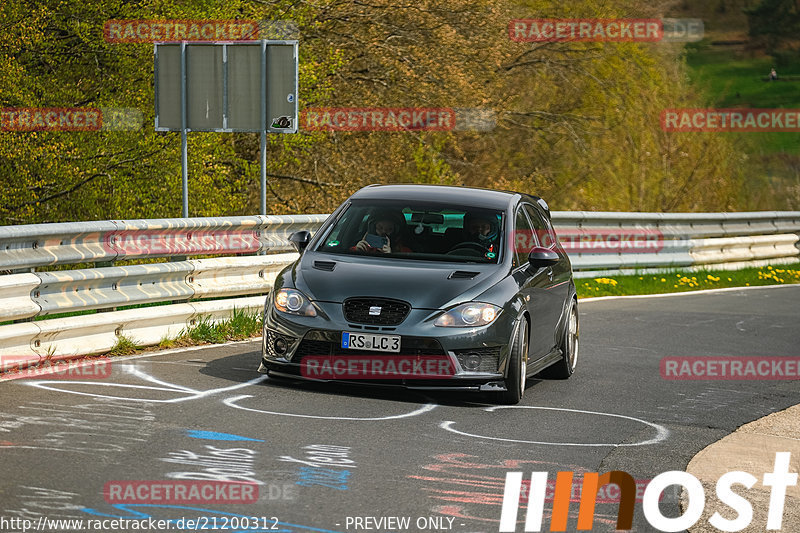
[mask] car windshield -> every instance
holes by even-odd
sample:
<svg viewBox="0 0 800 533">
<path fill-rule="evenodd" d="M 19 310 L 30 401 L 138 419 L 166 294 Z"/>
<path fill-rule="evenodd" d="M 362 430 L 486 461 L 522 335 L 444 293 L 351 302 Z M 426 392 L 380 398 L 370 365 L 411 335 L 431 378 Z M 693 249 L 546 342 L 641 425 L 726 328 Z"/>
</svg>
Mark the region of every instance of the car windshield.
<svg viewBox="0 0 800 533">
<path fill-rule="evenodd" d="M 503 211 L 458 206 L 398 201 L 376 203 L 354 201 L 328 231 L 316 250 L 331 253 L 453 262 L 490 263 L 495 264 L 502 261 Z"/>
</svg>

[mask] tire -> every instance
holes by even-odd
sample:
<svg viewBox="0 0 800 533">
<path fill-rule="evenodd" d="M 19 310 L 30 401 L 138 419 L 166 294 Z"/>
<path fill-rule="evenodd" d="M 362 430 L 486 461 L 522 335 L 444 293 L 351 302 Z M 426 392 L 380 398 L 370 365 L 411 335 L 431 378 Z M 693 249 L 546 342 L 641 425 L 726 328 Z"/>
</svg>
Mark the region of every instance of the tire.
<svg viewBox="0 0 800 533">
<path fill-rule="evenodd" d="M 559 347 L 562 352 L 562 357 L 558 362 L 540 372 L 541 377 L 549 379 L 568 379 L 574 372 L 577 365 L 579 350 L 579 323 L 577 307 L 577 303 L 573 299 L 568 312 L 563 334 Z"/>
<path fill-rule="evenodd" d="M 508 371 L 507 376 L 504 381 L 507 390 L 498 394 L 497 403 L 509 405 L 517 405 L 523 397 L 526 384 L 527 372 L 528 332 L 527 324 L 524 320 L 520 320 L 512 336 Z"/>
</svg>

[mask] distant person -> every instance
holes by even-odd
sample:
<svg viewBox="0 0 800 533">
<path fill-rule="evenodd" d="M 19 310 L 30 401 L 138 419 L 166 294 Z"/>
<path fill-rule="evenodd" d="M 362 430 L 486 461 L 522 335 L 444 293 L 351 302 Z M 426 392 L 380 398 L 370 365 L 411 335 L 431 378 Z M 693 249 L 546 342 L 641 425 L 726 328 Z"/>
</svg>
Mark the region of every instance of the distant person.
<svg viewBox="0 0 800 533">
<path fill-rule="evenodd" d="M 774 81 L 778 79 L 778 76 L 775 68 L 772 68 L 769 75 L 769 79 L 770 81 Z"/>
</svg>

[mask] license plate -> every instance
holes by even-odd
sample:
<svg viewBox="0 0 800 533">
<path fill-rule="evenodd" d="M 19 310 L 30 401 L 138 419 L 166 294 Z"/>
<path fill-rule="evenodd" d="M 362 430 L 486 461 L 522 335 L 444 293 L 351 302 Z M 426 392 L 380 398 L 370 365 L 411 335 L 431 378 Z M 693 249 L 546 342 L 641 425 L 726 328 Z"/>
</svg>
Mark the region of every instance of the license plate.
<svg viewBox="0 0 800 533">
<path fill-rule="evenodd" d="M 400 352 L 400 346 L 401 336 L 393 335 L 379 335 L 358 333 L 344 332 L 342 334 L 341 348 L 346 349 L 351 349 L 366 350 L 386 352 Z"/>
</svg>

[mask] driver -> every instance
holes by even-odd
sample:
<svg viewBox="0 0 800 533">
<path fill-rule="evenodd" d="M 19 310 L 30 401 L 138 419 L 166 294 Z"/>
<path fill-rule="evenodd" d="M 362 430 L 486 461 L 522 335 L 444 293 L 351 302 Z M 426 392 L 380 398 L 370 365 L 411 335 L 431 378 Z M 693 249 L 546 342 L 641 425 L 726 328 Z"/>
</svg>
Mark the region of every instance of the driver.
<svg viewBox="0 0 800 533">
<path fill-rule="evenodd" d="M 489 251 L 494 251 L 497 246 L 497 240 L 499 233 L 499 225 L 497 219 L 491 215 L 479 214 L 468 214 L 465 218 L 465 226 L 468 236 L 465 242 L 471 242 L 480 244 Z"/>
</svg>

